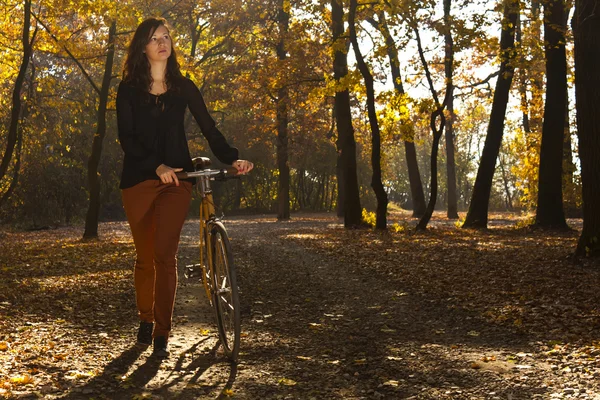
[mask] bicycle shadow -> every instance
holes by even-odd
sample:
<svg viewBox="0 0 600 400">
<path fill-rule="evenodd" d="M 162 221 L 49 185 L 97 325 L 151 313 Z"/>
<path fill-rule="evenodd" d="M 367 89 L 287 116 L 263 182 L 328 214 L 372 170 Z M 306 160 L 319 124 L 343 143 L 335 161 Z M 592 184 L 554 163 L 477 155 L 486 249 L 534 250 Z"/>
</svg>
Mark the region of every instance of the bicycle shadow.
<svg viewBox="0 0 600 400">
<path fill-rule="evenodd" d="M 149 390 L 153 395 L 157 395 L 163 398 L 178 398 L 182 399 L 195 398 L 212 398 L 211 394 L 221 386 L 223 382 L 217 382 L 213 384 L 207 384 L 204 380 L 204 374 L 212 367 L 218 364 L 226 364 L 230 365 L 229 375 L 227 381 L 215 399 L 227 399 L 231 397 L 230 392 L 235 382 L 237 375 L 237 365 L 224 359 L 220 361 L 216 354 L 221 342 L 217 341 L 209 351 L 189 361 L 186 354 L 195 354 L 196 350 L 209 339 L 206 338 L 199 341 L 189 348 L 182 352 L 173 366 L 169 368 L 172 372 L 177 372 L 177 375 L 159 388 L 155 390 Z M 145 382 L 136 378 L 132 378 L 138 387 Z M 132 376 L 136 374 L 137 370 Z"/>
</svg>

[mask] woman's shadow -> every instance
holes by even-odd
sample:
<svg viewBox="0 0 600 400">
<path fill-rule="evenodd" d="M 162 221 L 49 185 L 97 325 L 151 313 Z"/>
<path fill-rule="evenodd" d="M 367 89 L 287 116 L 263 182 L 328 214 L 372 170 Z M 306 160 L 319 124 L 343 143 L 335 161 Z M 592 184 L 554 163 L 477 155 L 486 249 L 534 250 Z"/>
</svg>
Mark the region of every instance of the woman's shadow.
<svg viewBox="0 0 600 400">
<path fill-rule="evenodd" d="M 198 385 L 203 374 L 213 365 L 224 362 L 215 357 L 219 342 L 217 342 L 210 351 L 201 354 L 189 361 L 189 354 L 196 354 L 197 348 L 208 339 L 204 338 L 182 352 L 173 366 L 169 366 L 168 369 L 179 373 L 170 375 L 165 384 L 151 388 L 145 388 L 157 374 L 165 360 L 151 355 L 146 358 L 145 362 L 128 375 L 131 368 L 140 357 L 147 350 L 148 346 L 134 345 L 112 361 L 106 366 L 101 374 L 96 376 L 82 386 L 72 388 L 62 399 L 88 399 L 98 394 L 111 399 L 131 399 L 134 394 L 147 393 L 160 396 L 160 398 L 197 398 L 208 391 L 212 392 L 220 384 L 206 385 Z M 223 393 L 232 387 L 237 374 L 237 367 L 232 363 L 230 373 L 227 383 L 217 398 L 223 398 Z"/>
</svg>

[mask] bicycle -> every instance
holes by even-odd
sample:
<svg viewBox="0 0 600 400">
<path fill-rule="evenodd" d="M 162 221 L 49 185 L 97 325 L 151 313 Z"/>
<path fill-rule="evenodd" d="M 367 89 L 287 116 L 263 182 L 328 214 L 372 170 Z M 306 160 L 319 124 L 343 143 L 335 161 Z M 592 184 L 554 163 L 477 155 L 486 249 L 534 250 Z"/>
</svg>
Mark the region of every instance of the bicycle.
<svg viewBox="0 0 600 400">
<path fill-rule="evenodd" d="M 204 288 L 210 304 L 215 308 L 219 337 L 225 353 L 231 361 L 236 362 L 239 353 L 241 332 L 239 298 L 236 274 L 230 242 L 225 228 L 220 218 L 216 216 L 212 191 L 210 187 L 210 180 L 221 181 L 236 178 L 237 172 L 236 168 L 220 169 L 208 169 L 211 163 L 210 159 L 202 156 L 192 159 L 195 171 L 177 173 L 178 179 L 197 178 L 196 186 L 201 194 L 200 213 L 200 263 L 186 266 L 186 277 L 191 278 L 200 272 Z"/>
</svg>

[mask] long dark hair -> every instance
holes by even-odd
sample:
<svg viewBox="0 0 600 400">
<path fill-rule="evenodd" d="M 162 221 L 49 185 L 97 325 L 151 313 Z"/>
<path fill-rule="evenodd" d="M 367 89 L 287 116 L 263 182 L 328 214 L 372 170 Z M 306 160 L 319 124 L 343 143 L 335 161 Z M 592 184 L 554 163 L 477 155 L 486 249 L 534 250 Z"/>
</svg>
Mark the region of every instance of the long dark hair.
<svg viewBox="0 0 600 400">
<path fill-rule="evenodd" d="M 144 51 L 151 37 L 159 26 L 165 26 L 169 32 L 169 27 L 165 19 L 152 17 L 143 21 L 137 28 L 129 45 L 123 73 L 123 80 L 128 83 L 147 92 L 151 90 L 152 81 L 150 64 Z M 171 44 L 171 54 L 167 60 L 167 65 L 165 75 L 165 82 L 167 89 L 171 89 L 174 82 L 178 79 L 182 77 L 179 64 L 176 57 L 176 53 L 172 41 Z"/>
</svg>

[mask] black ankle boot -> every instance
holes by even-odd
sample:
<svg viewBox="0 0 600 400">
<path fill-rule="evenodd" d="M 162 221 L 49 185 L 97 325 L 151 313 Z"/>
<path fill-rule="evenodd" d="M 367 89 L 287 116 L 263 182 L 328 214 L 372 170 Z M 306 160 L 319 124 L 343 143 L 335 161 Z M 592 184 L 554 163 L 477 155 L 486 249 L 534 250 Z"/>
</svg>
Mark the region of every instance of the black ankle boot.
<svg viewBox="0 0 600 400">
<path fill-rule="evenodd" d="M 169 352 L 167 347 L 168 343 L 167 342 L 167 338 L 164 336 L 158 336 L 154 337 L 154 343 L 153 354 L 158 357 L 161 358 L 166 358 L 169 356 Z"/>
<path fill-rule="evenodd" d="M 137 335 L 137 341 L 139 344 L 148 345 L 152 344 L 152 338 L 154 322 L 149 322 L 141 321 L 140 324 Z"/>
</svg>

